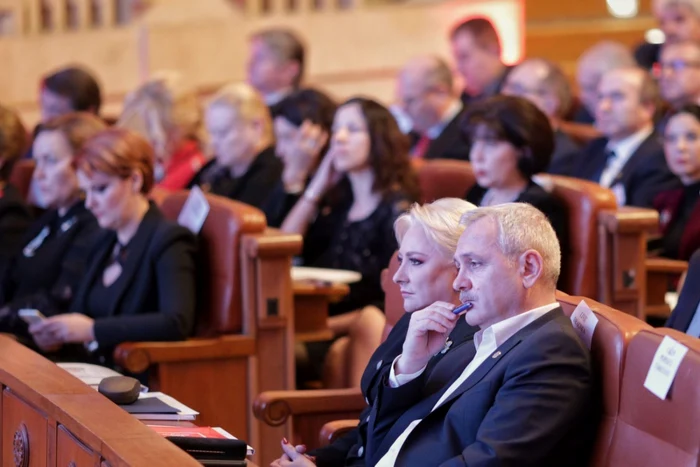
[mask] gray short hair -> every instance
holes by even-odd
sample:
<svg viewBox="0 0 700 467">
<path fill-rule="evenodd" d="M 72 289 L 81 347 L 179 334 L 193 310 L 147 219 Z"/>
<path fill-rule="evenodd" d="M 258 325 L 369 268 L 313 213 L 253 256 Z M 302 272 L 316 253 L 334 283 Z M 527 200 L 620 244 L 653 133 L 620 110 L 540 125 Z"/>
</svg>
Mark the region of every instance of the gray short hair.
<svg viewBox="0 0 700 467">
<path fill-rule="evenodd" d="M 465 229 L 460 223 L 463 213 L 476 209 L 475 205 L 464 200 L 456 198 L 444 198 L 421 205 L 416 203 L 406 212 L 400 215 L 394 223 L 394 231 L 399 244 L 408 230 L 411 226 L 421 226 L 427 238 L 434 242 L 439 250 L 451 259 L 455 252 L 459 238 Z"/>
<path fill-rule="evenodd" d="M 542 278 L 555 288 L 560 274 L 561 264 L 561 249 L 555 231 L 544 214 L 533 206 L 523 203 L 506 203 L 496 206 L 482 207 L 465 213 L 460 220 L 460 223 L 465 229 L 479 220 L 485 218 L 494 220 L 498 230 L 498 235 L 496 243 L 503 254 L 512 261 L 516 261 L 518 257 L 526 251 L 531 249 L 539 252 L 543 259 L 544 269 Z"/>
<path fill-rule="evenodd" d="M 658 15 L 659 12 L 671 6 L 686 6 L 696 15 L 700 16 L 700 0 L 652 0 L 652 9 L 654 13 Z"/>
</svg>

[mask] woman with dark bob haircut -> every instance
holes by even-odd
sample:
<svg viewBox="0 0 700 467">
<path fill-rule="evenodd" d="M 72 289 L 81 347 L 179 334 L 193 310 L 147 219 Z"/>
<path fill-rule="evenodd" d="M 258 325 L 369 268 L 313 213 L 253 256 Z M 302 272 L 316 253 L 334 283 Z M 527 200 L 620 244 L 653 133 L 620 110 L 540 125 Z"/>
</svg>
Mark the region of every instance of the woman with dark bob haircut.
<svg viewBox="0 0 700 467">
<path fill-rule="evenodd" d="M 554 135 L 548 117 L 527 99 L 510 96 L 496 96 L 477 103 L 468 109 L 461 123 L 461 132 L 471 142 L 470 159 L 477 183 L 466 195 L 466 200 L 478 206 L 489 206 L 512 202 L 528 203 L 539 209 L 547 216 L 557 235 L 562 249 L 562 271 L 566 271 L 564 264 L 569 250 L 568 233 L 568 214 L 564 204 L 533 181 L 532 176 L 546 170 L 550 162 L 554 148 Z"/>
<path fill-rule="evenodd" d="M 193 330 L 196 304 L 195 279 L 195 237 L 190 231 L 166 219 L 157 206 L 148 200 L 147 195 L 154 184 L 154 153 L 149 144 L 136 133 L 124 129 L 112 128 L 99 133 L 88 140 L 76 158 L 77 176 L 85 195 L 85 204 L 104 231 L 88 256 L 89 262 L 68 313 L 56 315 L 30 325 L 29 330 L 38 346 L 46 352 L 59 350 L 64 347 L 72 352 L 71 359 L 82 358 L 108 364 L 115 346 L 126 341 L 170 341 L 186 339 Z"/>
<path fill-rule="evenodd" d="M 352 321 L 351 313 L 373 303 L 383 310 L 383 292 L 380 285 L 380 275 L 398 246 L 393 231 L 394 220 L 418 198 L 418 184 L 409 160 L 407 138 L 401 133 L 393 116 L 385 107 L 370 99 L 357 97 L 342 104 L 335 113 L 329 150 L 303 194 L 283 223 L 282 231 L 304 235 L 303 263 L 307 266 L 352 270 L 361 273 L 363 279 L 350 285 L 350 293 L 341 301 L 331 306 L 329 325 L 337 333 L 343 333 Z"/>
<path fill-rule="evenodd" d="M 292 93 L 275 106 L 275 114 L 273 125 L 276 142 L 275 153 L 284 162 L 281 178 L 272 192 L 263 208 L 267 219 L 268 226 L 279 227 L 300 197 L 323 156 L 327 152 L 331 127 L 337 106 L 326 94 L 315 89 L 307 88 Z"/>
</svg>

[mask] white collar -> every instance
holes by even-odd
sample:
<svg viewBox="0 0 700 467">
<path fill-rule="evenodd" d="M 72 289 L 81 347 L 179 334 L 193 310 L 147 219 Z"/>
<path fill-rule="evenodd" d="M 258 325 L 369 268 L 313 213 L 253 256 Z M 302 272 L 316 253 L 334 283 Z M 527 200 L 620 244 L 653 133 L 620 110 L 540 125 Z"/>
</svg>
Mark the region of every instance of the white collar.
<svg viewBox="0 0 700 467">
<path fill-rule="evenodd" d="M 484 330 L 475 334 L 474 341 L 477 351 L 483 342 L 493 342 L 495 345 L 494 349 L 499 347 L 516 333 L 547 313 L 555 309 L 560 305 L 557 301 L 528 311 L 503 320 L 490 326 Z"/>
<path fill-rule="evenodd" d="M 455 99 L 443 114 L 441 121 L 426 131 L 425 135 L 432 140 L 438 138 L 444 129 L 456 116 L 462 109 L 463 107 L 461 100 Z"/>
<path fill-rule="evenodd" d="M 293 92 L 293 88 L 283 88 L 283 89 L 270 93 L 264 95 L 264 100 L 267 106 L 271 106 L 275 105 L 281 101 Z"/>
</svg>

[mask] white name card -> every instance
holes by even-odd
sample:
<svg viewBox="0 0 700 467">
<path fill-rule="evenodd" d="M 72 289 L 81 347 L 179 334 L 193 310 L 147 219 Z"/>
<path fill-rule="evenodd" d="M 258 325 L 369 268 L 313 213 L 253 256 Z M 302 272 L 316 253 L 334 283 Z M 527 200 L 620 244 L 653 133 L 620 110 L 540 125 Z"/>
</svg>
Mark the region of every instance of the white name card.
<svg viewBox="0 0 700 467">
<path fill-rule="evenodd" d="M 591 349 L 593 334 L 598 323 L 598 319 L 595 314 L 585 302 L 582 299 L 570 317 L 575 330 L 579 336 L 587 346 L 589 350 Z"/>
<path fill-rule="evenodd" d="M 654 356 L 645 381 L 643 386 L 664 401 L 666 397 L 675 377 L 681 362 L 689 348 L 668 336 L 665 336 Z"/>
<path fill-rule="evenodd" d="M 199 186 L 194 186 L 190 191 L 190 193 L 178 217 L 178 224 L 191 230 L 193 233 L 198 234 L 202 227 L 210 210 L 210 206 L 204 194 Z"/>
</svg>

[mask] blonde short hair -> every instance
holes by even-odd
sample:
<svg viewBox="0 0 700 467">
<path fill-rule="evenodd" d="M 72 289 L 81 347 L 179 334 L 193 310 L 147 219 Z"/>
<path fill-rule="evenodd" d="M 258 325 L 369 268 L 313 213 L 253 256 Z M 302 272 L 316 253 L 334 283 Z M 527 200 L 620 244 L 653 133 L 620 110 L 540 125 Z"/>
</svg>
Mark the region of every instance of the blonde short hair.
<svg viewBox="0 0 700 467">
<path fill-rule="evenodd" d="M 561 262 L 561 249 L 555 231 L 544 214 L 536 208 L 526 203 L 507 203 L 495 206 L 483 207 L 466 212 L 462 217 L 460 223 L 465 229 L 484 218 L 494 220 L 498 230 L 496 243 L 503 254 L 509 259 L 514 262 L 526 251 L 531 249 L 537 251 L 543 258 L 544 268 L 542 276 L 550 286 L 555 287 L 560 274 Z"/>
<path fill-rule="evenodd" d="M 669 7 L 673 7 L 684 6 L 688 7 L 694 14 L 700 16 L 700 0 L 652 0 L 652 10 L 655 15 L 659 15 L 662 11 Z"/>
<path fill-rule="evenodd" d="M 394 223 L 394 229 L 397 240 L 400 244 L 409 227 L 420 226 L 428 239 L 434 242 L 437 248 L 451 259 L 456 250 L 459 238 L 464 231 L 464 227 L 460 225 L 460 220 L 465 212 L 476 209 L 475 205 L 464 200 L 456 198 L 443 198 L 430 203 L 421 205 L 416 203 L 406 212 L 400 215 Z"/>
<path fill-rule="evenodd" d="M 162 74 L 145 83 L 126 98 L 124 108 L 117 125 L 137 132 L 151 141 L 158 137 L 157 133 L 165 134 L 168 140 L 176 138 L 186 138 L 198 141 L 201 139 L 202 125 L 202 110 L 197 97 L 195 93 L 182 87 L 179 75 L 175 73 Z"/>
<path fill-rule="evenodd" d="M 263 139 L 268 145 L 273 143 L 274 139 L 273 132 L 272 121 L 268 107 L 259 93 L 250 85 L 243 83 L 235 83 L 224 86 L 208 101 L 207 108 L 211 108 L 217 106 L 225 106 L 232 110 L 236 118 L 246 122 L 258 121 L 262 125 Z"/>
</svg>

